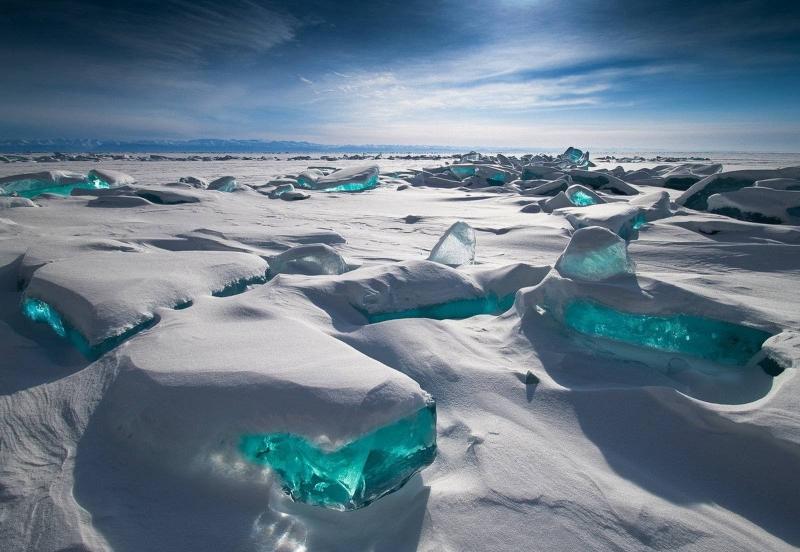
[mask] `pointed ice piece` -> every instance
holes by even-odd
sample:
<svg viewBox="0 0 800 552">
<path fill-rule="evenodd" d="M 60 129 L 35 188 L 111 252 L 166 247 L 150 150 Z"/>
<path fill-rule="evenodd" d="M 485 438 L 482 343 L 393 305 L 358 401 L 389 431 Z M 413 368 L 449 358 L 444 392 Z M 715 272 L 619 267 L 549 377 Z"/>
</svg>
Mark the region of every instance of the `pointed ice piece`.
<svg viewBox="0 0 800 552">
<path fill-rule="evenodd" d="M 541 210 L 547 213 L 552 213 L 556 209 L 575 206 L 570 200 L 568 196 L 562 190 L 556 195 L 550 199 L 540 201 Z"/>
<path fill-rule="evenodd" d="M 276 256 L 269 258 L 270 275 L 280 274 L 329 275 L 342 274 L 348 270 L 348 264 L 336 250 L 325 244 L 308 244 L 293 247 Z"/>
<path fill-rule="evenodd" d="M 470 264 L 474 261 L 476 240 L 473 228 L 467 223 L 462 221 L 458 221 L 451 226 L 439 240 L 430 253 L 428 260 L 449 266 L 455 267 L 465 264 Z"/>
<path fill-rule="evenodd" d="M 629 205 L 641 207 L 644 211 L 645 221 L 650 222 L 671 216 L 669 194 L 665 191 L 654 192 L 637 196 L 629 201 Z"/>
<path fill-rule="evenodd" d="M 605 228 L 594 226 L 580 229 L 575 232 L 566 248 L 555 265 L 556 269 L 563 276 L 574 280 L 593 281 L 598 281 L 621 275 L 634 273 L 635 267 L 628 255 L 626 242 L 616 234 Z"/>
</svg>

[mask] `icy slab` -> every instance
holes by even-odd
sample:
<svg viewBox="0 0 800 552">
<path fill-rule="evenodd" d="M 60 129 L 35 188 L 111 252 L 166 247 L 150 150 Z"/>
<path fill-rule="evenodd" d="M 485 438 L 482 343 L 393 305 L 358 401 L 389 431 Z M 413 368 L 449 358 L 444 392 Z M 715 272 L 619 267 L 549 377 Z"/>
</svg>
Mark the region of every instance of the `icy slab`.
<svg viewBox="0 0 800 552">
<path fill-rule="evenodd" d="M 575 206 L 581 207 L 605 203 L 605 200 L 593 191 L 579 184 L 575 184 L 567 188 L 565 194 L 571 203 Z"/>
<path fill-rule="evenodd" d="M 534 195 L 538 196 L 543 195 L 555 195 L 561 191 L 565 191 L 572 183 L 572 178 L 568 175 L 563 175 L 550 181 L 545 181 L 535 186 L 525 188 L 525 195 Z"/>
<path fill-rule="evenodd" d="M 44 265 L 35 271 L 24 293 L 25 297 L 45 302 L 58 312 L 61 318 L 84 337 L 91 347 L 117 336 L 153 318 L 155 309 L 159 307 L 173 307 L 199 296 L 221 291 L 244 280 L 263 278 L 267 268 L 266 261 L 252 254 L 217 251 L 194 251 L 129 253 L 118 251 L 94 251 Z M 88 273 L 98 277 L 87 278 Z"/>
<path fill-rule="evenodd" d="M 728 216 L 749 222 L 772 224 L 787 224 L 800 225 L 800 191 L 794 191 L 760 187 L 745 187 L 736 191 L 714 194 L 708 198 L 707 203 L 709 212 Z"/>
<path fill-rule="evenodd" d="M 180 177 L 179 182 L 190 186 L 197 189 L 207 189 L 210 183 L 205 179 L 200 177 L 188 176 L 185 177 Z"/>
<path fill-rule="evenodd" d="M 398 489 L 416 473 L 433 462 L 436 455 L 436 405 L 432 402 L 412 415 L 380 428 L 335 450 L 326 450 L 315 445 L 302 437 L 288 433 L 277 433 L 261 435 L 247 435 L 241 438 L 240 451 L 249 461 L 269 466 L 280 478 L 284 491 L 296 501 L 338 510 L 351 510 L 361 508 Z"/>
<path fill-rule="evenodd" d="M 38 207 L 32 200 L 22 197 L 4 197 L 0 196 L 0 209 L 7 209 L 21 207 Z"/>
<path fill-rule="evenodd" d="M 689 189 L 676 199 L 676 203 L 692 209 L 704 211 L 708 208 L 708 199 L 711 195 L 727 192 L 732 192 L 747 187 L 752 187 L 756 181 L 778 178 L 800 179 L 800 167 L 790 167 L 781 169 L 767 170 L 742 170 L 717 173 L 707 177 L 692 185 Z"/>
<path fill-rule="evenodd" d="M 755 354 L 759 352 L 763 343 L 772 335 L 767 332 L 722 321 L 681 314 L 662 316 L 624 312 L 594 301 L 576 298 L 564 307 L 564 321 L 567 326 L 583 334 L 614 340 L 667 352 L 681 353 L 727 365 L 745 366 Z"/>
<path fill-rule="evenodd" d="M 647 222 L 658 220 L 672 216 L 672 212 L 670 209 L 670 198 L 668 193 L 664 191 L 653 192 L 633 197 L 627 204 L 639 207 L 644 211 L 644 217 Z"/>
<path fill-rule="evenodd" d="M 561 191 L 553 197 L 546 200 L 540 201 L 539 206 L 542 211 L 549 213 L 553 212 L 554 210 L 574 206 L 574 204 L 566 194 L 565 192 Z"/>
<path fill-rule="evenodd" d="M 684 191 L 703 178 L 722 171 L 722 164 L 683 163 L 678 165 L 661 165 L 651 168 L 643 168 L 626 172 L 616 175 L 628 182 L 640 185 L 660 186 L 666 188 Z"/>
<path fill-rule="evenodd" d="M 203 200 L 203 196 L 200 191 L 192 189 L 178 190 L 180 189 L 171 189 L 167 187 L 149 187 L 142 188 L 135 192 L 135 195 L 157 205 L 175 205 L 193 203 L 197 203 Z"/>
<path fill-rule="evenodd" d="M 297 185 L 302 188 L 331 192 L 355 192 L 368 190 L 378 186 L 380 169 L 378 165 L 369 165 L 340 169 L 326 176 L 320 171 L 306 171 L 297 177 Z"/>
<path fill-rule="evenodd" d="M 610 230 L 600 227 L 587 227 L 576 230 L 566 248 L 556 263 L 555 267 L 562 276 L 576 280 L 591 281 L 598 281 L 622 275 L 635 273 L 635 265 L 629 257 L 625 240 Z"/>
<path fill-rule="evenodd" d="M 209 183 L 207 188 L 210 190 L 215 190 L 223 192 L 234 192 L 251 189 L 247 186 L 239 183 L 234 176 L 223 176 Z"/>
<path fill-rule="evenodd" d="M 621 179 L 608 172 L 602 171 L 592 171 L 580 169 L 573 169 L 568 172 L 574 182 L 588 186 L 596 190 L 600 190 L 619 195 L 637 195 L 639 192 L 632 186 Z"/>
<path fill-rule="evenodd" d="M 458 221 L 451 226 L 443 235 L 431 251 L 428 260 L 449 266 L 455 267 L 474 262 L 476 241 L 475 233 L 472 227 L 464 221 Z"/>
<path fill-rule="evenodd" d="M 132 185 L 136 183 L 135 178 L 123 172 L 105 169 L 91 169 L 87 176 L 87 182 L 92 186 L 88 189 L 98 189 L 113 188 Z"/>
<path fill-rule="evenodd" d="M 560 161 L 559 165 L 565 167 L 570 167 L 583 168 L 589 166 L 589 151 L 583 152 L 582 150 L 569 146 L 564 153 L 558 156 Z"/>
<path fill-rule="evenodd" d="M 280 198 L 284 194 L 288 192 L 294 192 L 295 188 L 293 184 L 289 183 L 279 185 L 269 192 L 269 197 L 272 199 Z"/>
<path fill-rule="evenodd" d="M 348 270 L 348 264 L 338 252 L 327 244 L 318 243 L 295 246 L 269 259 L 270 275 L 281 274 L 328 275 L 342 274 Z"/>
<path fill-rule="evenodd" d="M 414 318 L 426 318 L 438 320 L 444 320 L 451 319 L 458 320 L 480 315 L 498 315 L 507 311 L 514 305 L 514 292 L 502 297 L 491 294 L 480 297 L 456 300 L 451 302 L 420 306 L 415 308 L 391 312 L 365 313 L 369 323 L 376 323 L 391 320 Z"/>
<path fill-rule="evenodd" d="M 42 171 L 44 172 L 19 174 L 0 178 L 0 195 L 15 195 L 27 198 L 33 198 L 43 194 L 69 195 L 74 188 L 108 188 L 109 184 L 99 180 L 93 181 L 88 181 L 85 175 L 63 171 Z"/>
<path fill-rule="evenodd" d="M 759 180 L 754 183 L 754 187 L 763 188 L 768 188 L 777 190 L 800 191 L 800 179 L 790 178 L 773 178 L 769 179 Z"/>
<path fill-rule="evenodd" d="M 600 226 L 608 229 L 617 234 L 624 239 L 629 241 L 638 237 L 638 231 L 646 222 L 645 215 L 642 209 L 636 206 L 625 203 L 608 203 L 586 207 L 577 207 L 560 209 L 557 212 L 565 215 L 575 230 L 591 226 Z"/>
</svg>

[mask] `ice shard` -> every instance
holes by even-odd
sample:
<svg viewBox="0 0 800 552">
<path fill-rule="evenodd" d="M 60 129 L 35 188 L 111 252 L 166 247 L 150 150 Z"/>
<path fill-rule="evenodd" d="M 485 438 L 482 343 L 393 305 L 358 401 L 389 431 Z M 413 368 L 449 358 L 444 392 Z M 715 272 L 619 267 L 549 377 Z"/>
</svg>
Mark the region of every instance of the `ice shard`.
<svg viewBox="0 0 800 552">
<path fill-rule="evenodd" d="M 436 404 L 431 400 L 427 405 L 410 416 L 376 430 L 334 450 L 326 450 L 300 436 L 289 433 L 274 433 L 242 436 L 239 450 L 248 461 L 269 466 L 279 477 L 284 491 L 294 500 L 337 510 L 351 510 L 364 507 L 385 495 L 397 490 L 416 473 L 434 461 L 436 454 Z"/>
<path fill-rule="evenodd" d="M 458 221 L 451 226 L 439 240 L 430 253 L 428 260 L 449 266 L 455 267 L 465 264 L 469 264 L 474 261 L 476 240 L 474 231 L 470 225 L 462 221 Z"/>
<path fill-rule="evenodd" d="M 315 170 L 306 171 L 297 177 L 297 185 L 302 188 L 331 192 L 356 192 L 368 190 L 377 187 L 379 179 L 379 168 L 375 165 L 356 167 L 341 169 L 324 176 L 321 171 Z"/>
<path fill-rule="evenodd" d="M 576 230 L 566 248 L 556 263 L 555 267 L 562 276 L 575 280 L 592 281 L 598 281 L 617 276 L 634 273 L 635 269 L 634 264 L 629 257 L 625 240 L 608 229 L 600 227 L 587 227 Z"/>
<path fill-rule="evenodd" d="M 727 365 L 744 366 L 760 349 L 763 343 L 771 336 L 768 332 L 723 321 L 682 314 L 658 315 L 624 312 L 594 301 L 576 298 L 564 307 L 564 321 L 567 326 L 581 333 L 662 351 L 680 353 Z"/>
</svg>

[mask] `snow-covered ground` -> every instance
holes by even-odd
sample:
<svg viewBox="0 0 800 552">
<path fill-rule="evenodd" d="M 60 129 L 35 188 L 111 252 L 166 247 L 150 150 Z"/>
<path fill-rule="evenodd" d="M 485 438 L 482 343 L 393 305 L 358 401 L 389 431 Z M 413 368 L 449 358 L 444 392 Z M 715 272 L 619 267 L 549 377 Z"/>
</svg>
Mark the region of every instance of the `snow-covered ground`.
<svg viewBox="0 0 800 552">
<path fill-rule="evenodd" d="M 713 550 L 791 550 L 800 547 L 800 324 L 800 231 L 790 211 L 779 224 L 761 224 L 695 209 L 699 190 L 720 195 L 707 204 L 760 208 L 763 202 L 740 199 L 756 193 L 713 189 L 719 167 L 673 164 L 647 172 L 660 163 L 598 164 L 591 176 L 568 167 L 528 170 L 517 158 L 494 157 L 463 181 L 452 176 L 443 161 L 289 161 L 8 163 L 0 166 L 0 177 L 52 169 L 83 173 L 99 168 L 126 172 L 138 182 L 123 188 L 75 190 L 72 195 L 0 199 L 0 550 L 258 551 Z M 300 436 L 324 450 L 334 450 L 424 411 L 435 400 L 437 458 L 397 490 L 352 511 L 323 508 L 290 499 L 273 469 L 242 454 L 241 437 L 279 432 Z M 358 193 L 303 190 L 297 175 L 311 166 L 361 166 L 379 164 L 382 176 L 377 187 Z M 800 169 L 762 171 L 800 164 L 795 158 L 749 155 L 723 169 L 761 169 L 738 177 L 747 191 L 772 177 L 797 180 Z M 444 233 L 458 220 L 469 224 L 446 249 L 475 244 L 474 263 L 454 267 L 425 260 Z M 59 315 L 66 338 L 22 315 L 26 299 L 40 301 Z M 169 184 L 189 175 L 210 181 L 228 174 L 244 185 L 232 192 Z M 585 332 L 585 317 L 602 313 L 586 304 L 614 309 L 618 318 L 592 327 L 618 339 Z M 286 201 L 268 192 L 291 181 L 308 199 Z M 795 206 L 786 179 L 767 212 Z M 555 204 L 556 194 L 582 188 L 588 204 Z M 664 327 L 688 343 L 646 345 Z M 480 177 L 489 165 L 506 176 Z M 680 177 L 682 190 L 659 186 Z"/>
</svg>

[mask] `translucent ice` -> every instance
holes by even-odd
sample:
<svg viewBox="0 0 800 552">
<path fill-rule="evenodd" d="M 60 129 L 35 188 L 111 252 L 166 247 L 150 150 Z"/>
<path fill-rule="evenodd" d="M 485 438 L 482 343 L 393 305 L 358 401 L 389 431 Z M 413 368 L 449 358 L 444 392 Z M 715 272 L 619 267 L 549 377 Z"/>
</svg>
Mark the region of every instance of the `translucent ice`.
<svg viewBox="0 0 800 552">
<path fill-rule="evenodd" d="M 457 320 L 485 314 L 498 315 L 510 309 L 514 302 L 516 294 L 512 293 L 503 297 L 499 297 L 491 294 L 486 296 L 459 300 L 438 304 L 422 306 L 406 310 L 393 312 L 366 314 L 368 321 L 374 323 L 390 320 L 410 318 L 427 318 L 439 320 L 452 319 Z"/>
<path fill-rule="evenodd" d="M 348 264 L 339 253 L 327 244 L 308 244 L 293 247 L 276 256 L 269 258 L 269 274 L 274 275 L 279 273 L 290 274 L 325 275 L 342 274 L 348 270 Z"/>
<path fill-rule="evenodd" d="M 80 174 L 63 171 L 46 171 L 44 172 L 15 175 L 0 178 L 0 195 L 9 195 L 14 194 L 21 197 L 33 198 L 45 193 L 49 193 L 61 195 L 68 195 L 76 188 L 91 189 L 106 188 L 110 187 L 108 183 L 98 178 L 90 178 Z"/>
<path fill-rule="evenodd" d="M 576 230 L 566 248 L 555 265 L 561 275 L 575 280 L 592 281 L 604 280 L 619 275 L 634 273 L 634 265 L 628 255 L 626 243 L 621 237 L 606 228 L 598 227 L 588 227 Z"/>
<path fill-rule="evenodd" d="M 230 176 L 224 176 L 209 183 L 208 188 L 210 190 L 216 190 L 224 192 L 233 192 L 244 188 L 237 182 L 236 177 Z"/>
<path fill-rule="evenodd" d="M 458 221 L 451 226 L 439 240 L 430 253 L 428 260 L 453 267 L 474 262 L 476 240 L 474 231 L 470 225 L 462 221 Z"/>
<path fill-rule="evenodd" d="M 623 342 L 667 352 L 682 353 L 723 364 L 743 366 L 757 353 L 770 334 L 764 331 L 721 321 L 682 314 L 661 316 L 624 312 L 593 301 L 578 299 L 567 304 L 564 310 L 564 320 L 566 325 L 581 333 Z"/>
<path fill-rule="evenodd" d="M 574 206 L 588 206 L 603 203 L 606 201 L 592 191 L 580 185 L 572 185 L 564 192 Z"/>
<path fill-rule="evenodd" d="M 379 179 L 379 167 L 375 165 L 353 167 L 338 170 L 328 175 L 322 175 L 321 171 L 311 170 L 305 172 L 298 176 L 297 183 L 298 187 L 329 192 L 355 192 L 368 190 L 377 186 Z"/>
<path fill-rule="evenodd" d="M 436 454 L 436 416 L 435 403 L 431 400 L 428 405 L 410 416 L 365 435 L 335 450 L 325 450 L 299 436 L 289 433 L 275 433 L 256 435 L 245 435 L 240 441 L 240 451 L 248 461 L 269 466 L 279 476 L 284 490 L 294 500 L 338 510 L 349 510 L 361 508 L 387 494 L 397 490 L 416 473 L 433 462 Z"/>
</svg>

